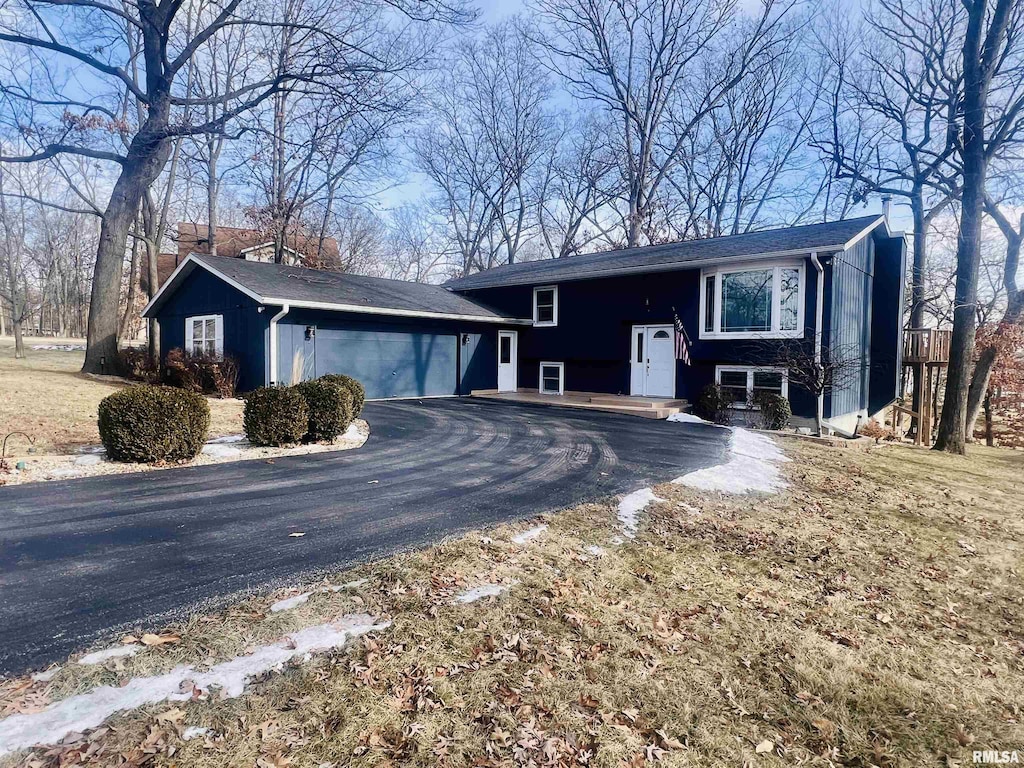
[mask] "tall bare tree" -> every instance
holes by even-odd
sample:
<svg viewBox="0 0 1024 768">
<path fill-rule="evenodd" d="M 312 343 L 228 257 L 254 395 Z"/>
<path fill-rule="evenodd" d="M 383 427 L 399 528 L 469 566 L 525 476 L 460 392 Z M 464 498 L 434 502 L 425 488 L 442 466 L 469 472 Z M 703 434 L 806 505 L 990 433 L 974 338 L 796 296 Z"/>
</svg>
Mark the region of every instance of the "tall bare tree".
<svg viewBox="0 0 1024 768">
<path fill-rule="evenodd" d="M 110 367 L 116 359 L 121 273 L 130 229 L 147 191 L 162 171 L 172 151 L 174 137 L 220 133 L 231 120 L 280 95 L 298 91 L 310 83 L 385 66 L 377 53 L 334 33 L 339 18 L 351 13 L 374 13 L 379 20 L 394 9 L 419 18 L 464 19 L 463 9 L 445 1 L 383 0 L 350 6 L 331 0 L 311 0 L 290 16 L 281 5 L 250 0 L 214 0 L 199 11 L 179 0 L 108 2 L 101 0 L 19 0 L 0 15 L 0 41 L 24 54 L 22 61 L 8 65 L 3 82 L 19 84 L 1 90 L 9 129 L 18 131 L 35 149 L 25 154 L 0 156 L 2 162 L 41 162 L 66 154 L 77 154 L 115 165 L 118 172 L 103 214 L 90 303 L 87 351 L 83 371 L 97 372 Z M 260 44 L 251 46 L 234 87 L 209 96 L 195 96 L 184 84 L 193 59 L 205 54 L 210 39 L 229 26 Z M 145 107 L 145 118 L 138 126 L 126 125 L 117 107 L 126 93 Z M 87 97 L 74 85 L 82 79 L 67 77 L 75 67 L 85 67 L 96 86 Z M 199 118 L 194 110 L 215 103 L 222 107 L 212 119 Z M 142 42 L 134 59 L 126 37 L 138 33 Z M 137 59 L 142 79 L 137 81 L 130 72 Z M 125 134 L 127 149 L 114 137 Z M 289 42 L 284 59 L 282 39 Z"/>
</svg>

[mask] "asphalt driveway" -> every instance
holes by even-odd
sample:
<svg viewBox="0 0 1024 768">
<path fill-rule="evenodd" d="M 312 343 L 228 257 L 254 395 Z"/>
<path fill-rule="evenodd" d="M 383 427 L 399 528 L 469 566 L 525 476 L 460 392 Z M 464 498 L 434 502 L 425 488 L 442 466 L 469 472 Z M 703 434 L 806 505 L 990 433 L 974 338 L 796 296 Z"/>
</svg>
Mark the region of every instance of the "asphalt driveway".
<svg viewBox="0 0 1024 768">
<path fill-rule="evenodd" d="M 156 617 L 165 619 L 217 604 L 246 591 L 298 583 L 320 571 L 345 567 L 380 555 L 427 544 L 463 530 L 521 518 L 663 481 L 724 460 L 729 433 L 715 427 L 647 420 L 632 416 L 464 399 L 368 403 L 362 416 L 372 425 L 369 440 L 358 450 L 242 462 L 0 488 L 0 674 L 15 674 L 56 661 L 104 636 Z"/>
</svg>

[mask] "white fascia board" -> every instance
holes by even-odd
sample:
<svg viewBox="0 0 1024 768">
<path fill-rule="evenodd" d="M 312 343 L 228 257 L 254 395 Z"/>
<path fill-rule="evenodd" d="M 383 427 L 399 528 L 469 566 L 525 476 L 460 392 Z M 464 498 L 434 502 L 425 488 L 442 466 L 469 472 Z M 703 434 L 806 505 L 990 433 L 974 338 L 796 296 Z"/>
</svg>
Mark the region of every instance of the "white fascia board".
<svg viewBox="0 0 1024 768">
<path fill-rule="evenodd" d="M 426 318 L 504 324 L 531 325 L 533 321 L 518 318 L 490 317 L 452 313 L 448 313 L 355 305 L 323 302 L 299 301 L 268 297 L 262 299 L 263 303 L 274 305 L 289 304 L 292 309 L 299 308 L 350 312 L 360 314 L 384 315 L 389 316 Z"/>
<path fill-rule="evenodd" d="M 148 312 L 158 304 L 165 292 L 169 292 L 174 286 L 183 272 L 186 265 L 193 265 L 203 268 L 236 289 L 259 303 L 263 303 L 262 297 L 253 291 L 227 276 L 215 268 L 196 258 L 194 254 L 190 253 L 175 270 L 142 311 L 142 316 L 146 317 Z"/>
<path fill-rule="evenodd" d="M 884 215 L 879 215 L 875 220 L 856 235 L 839 248 L 842 250 L 847 250 L 852 246 L 876 229 L 880 222 L 885 228 L 885 233 L 887 238 L 892 236 Z M 829 249 L 817 249 L 823 251 Z"/>
</svg>

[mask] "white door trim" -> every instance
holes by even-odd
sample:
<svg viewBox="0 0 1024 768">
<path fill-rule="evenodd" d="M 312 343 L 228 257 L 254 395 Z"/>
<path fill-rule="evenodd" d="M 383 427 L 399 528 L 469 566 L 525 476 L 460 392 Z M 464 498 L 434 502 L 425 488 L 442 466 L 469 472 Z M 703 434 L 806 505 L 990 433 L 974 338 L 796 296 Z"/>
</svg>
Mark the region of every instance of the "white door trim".
<svg viewBox="0 0 1024 768">
<path fill-rule="evenodd" d="M 516 392 L 518 388 L 518 332 L 511 330 L 498 330 L 497 364 L 497 388 L 499 392 Z M 510 339 L 510 363 L 502 363 L 501 345 L 503 336 Z"/>
<path fill-rule="evenodd" d="M 674 330 L 672 324 L 632 325 L 631 338 L 630 371 L 630 396 L 653 396 L 674 398 L 676 390 L 676 368 L 673 342 L 670 347 L 672 351 L 671 378 L 671 389 L 670 394 L 651 395 L 649 383 L 651 341 L 655 333 L 659 331 L 667 331 L 671 340 Z"/>
</svg>

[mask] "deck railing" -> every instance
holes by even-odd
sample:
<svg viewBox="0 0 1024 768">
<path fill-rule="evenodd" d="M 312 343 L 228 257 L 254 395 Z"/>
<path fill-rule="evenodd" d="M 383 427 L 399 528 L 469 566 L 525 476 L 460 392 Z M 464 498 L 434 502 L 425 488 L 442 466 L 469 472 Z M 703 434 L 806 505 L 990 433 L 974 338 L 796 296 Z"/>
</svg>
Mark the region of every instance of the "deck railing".
<svg viewBox="0 0 1024 768">
<path fill-rule="evenodd" d="M 951 336 L 951 331 L 928 328 L 917 328 L 907 330 L 905 337 L 903 359 L 904 363 L 948 363 L 949 359 Z"/>
</svg>

